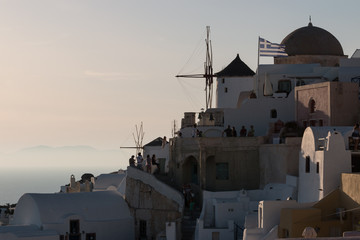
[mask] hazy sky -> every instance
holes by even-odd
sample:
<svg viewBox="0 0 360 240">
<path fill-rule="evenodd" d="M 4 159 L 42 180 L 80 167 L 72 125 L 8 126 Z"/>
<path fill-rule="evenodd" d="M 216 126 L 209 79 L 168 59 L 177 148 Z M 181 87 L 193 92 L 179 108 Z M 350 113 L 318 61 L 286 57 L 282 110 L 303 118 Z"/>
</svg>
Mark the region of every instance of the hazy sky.
<svg viewBox="0 0 360 240">
<path fill-rule="evenodd" d="M 215 72 L 219 71 L 232 61 L 238 53 L 241 59 L 255 71 L 257 62 L 257 47 L 258 35 L 272 42 L 281 42 L 286 35 L 296 29 L 307 25 L 311 14 L 313 25 L 326 29 L 340 41 L 346 55 L 352 55 L 356 48 L 360 48 L 359 16 L 360 0 L 341 1 L 337 0 L 265 1 L 166 0 L 96 0 L 0 0 L 0 152 L 7 152 L 38 145 L 58 146 L 79 145 L 89 145 L 98 149 L 117 149 L 121 146 L 133 145 L 133 134 L 136 125 L 143 121 L 145 134 L 144 144 L 160 136 L 170 136 L 173 119 L 179 125 L 185 111 L 199 111 L 205 105 L 204 81 L 200 79 L 175 79 L 176 74 L 202 73 L 205 56 L 205 33 L 208 24 L 211 28 Z M 188 62 L 195 49 L 203 49 L 195 52 L 194 57 Z M 269 60 L 261 58 L 261 62 Z"/>
</svg>

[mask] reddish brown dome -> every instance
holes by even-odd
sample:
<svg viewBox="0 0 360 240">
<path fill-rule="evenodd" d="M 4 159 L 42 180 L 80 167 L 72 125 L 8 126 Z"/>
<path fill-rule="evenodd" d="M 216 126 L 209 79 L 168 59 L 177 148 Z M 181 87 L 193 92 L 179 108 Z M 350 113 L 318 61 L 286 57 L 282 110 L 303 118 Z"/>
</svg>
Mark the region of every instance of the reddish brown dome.
<svg viewBox="0 0 360 240">
<path fill-rule="evenodd" d="M 332 34 L 327 31 L 323 29 L 318 27 L 314 27 L 310 21 L 308 26 L 300 28 L 294 31 L 285 37 L 281 43 L 285 45 L 285 50 L 289 56 L 302 55 L 321 55 L 344 56 L 342 47 L 340 43 Z"/>
</svg>

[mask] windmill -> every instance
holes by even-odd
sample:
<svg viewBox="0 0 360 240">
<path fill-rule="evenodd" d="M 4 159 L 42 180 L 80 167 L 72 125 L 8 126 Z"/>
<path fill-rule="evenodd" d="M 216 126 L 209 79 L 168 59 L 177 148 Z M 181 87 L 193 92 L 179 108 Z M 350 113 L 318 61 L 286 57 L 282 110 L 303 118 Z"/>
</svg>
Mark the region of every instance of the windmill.
<svg viewBox="0 0 360 240">
<path fill-rule="evenodd" d="M 133 132 L 133 137 L 135 144 L 135 146 L 127 147 L 119 147 L 122 148 L 135 148 L 136 150 L 136 156 L 140 153 L 142 152 L 143 147 L 142 143 L 143 143 L 144 134 L 145 134 L 143 130 L 143 123 L 141 122 L 139 129 L 137 125 L 135 125 L 136 135 Z"/>
<path fill-rule="evenodd" d="M 213 74 L 213 68 L 212 66 L 213 62 L 212 49 L 210 37 L 210 26 L 206 26 L 207 32 L 207 38 L 205 39 L 206 45 L 206 60 L 204 63 L 204 74 L 200 74 L 180 75 L 176 75 L 176 77 L 193 78 L 205 78 L 205 82 L 206 86 L 205 85 L 206 106 L 206 110 L 212 107 L 212 103 L 213 89 L 212 84 L 213 86 L 213 79 L 216 75 Z"/>
</svg>

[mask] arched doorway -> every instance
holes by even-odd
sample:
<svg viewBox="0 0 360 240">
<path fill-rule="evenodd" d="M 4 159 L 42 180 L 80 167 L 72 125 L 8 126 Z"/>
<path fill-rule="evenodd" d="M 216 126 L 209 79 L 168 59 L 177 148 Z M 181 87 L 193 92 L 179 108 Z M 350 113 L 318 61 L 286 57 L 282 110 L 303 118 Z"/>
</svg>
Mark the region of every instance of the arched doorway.
<svg viewBox="0 0 360 240">
<path fill-rule="evenodd" d="M 183 166 L 183 182 L 184 184 L 188 183 L 199 184 L 199 166 L 197 161 L 195 157 L 194 156 L 190 156 L 186 158 L 184 163 Z"/>
</svg>

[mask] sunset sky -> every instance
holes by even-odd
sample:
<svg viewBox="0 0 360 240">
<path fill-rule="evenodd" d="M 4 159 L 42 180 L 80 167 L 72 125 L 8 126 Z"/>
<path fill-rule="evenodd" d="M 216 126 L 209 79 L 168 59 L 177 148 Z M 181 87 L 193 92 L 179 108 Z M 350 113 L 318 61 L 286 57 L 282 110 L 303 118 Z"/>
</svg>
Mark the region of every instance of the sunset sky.
<svg viewBox="0 0 360 240">
<path fill-rule="evenodd" d="M 259 36 L 277 44 L 293 30 L 308 25 L 310 14 L 313 25 L 328 30 L 340 41 L 346 55 L 351 56 L 356 49 L 360 47 L 359 16 L 360 0 L 340 1 L 336 0 L 268 1 L 160 0 L 9 0 L 0 0 L 0 152 L 12 152 L 23 148 L 41 145 L 54 146 L 88 145 L 98 149 L 117 149 L 121 146 L 133 145 L 132 134 L 135 130 L 135 125 L 143 122 L 145 134 L 144 144 L 160 136 L 171 136 L 172 121 L 176 120 L 178 127 L 185 111 L 199 111 L 205 104 L 204 81 L 200 79 L 176 79 L 176 74 L 202 73 L 205 56 L 205 28 L 210 25 L 214 59 L 214 71 L 218 72 L 225 67 L 239 54 L 241 59 L 255 71 L 257 62 L 257 42 Z M 264 64 L 270 59 L 261 59 Z"/>
</svg>

